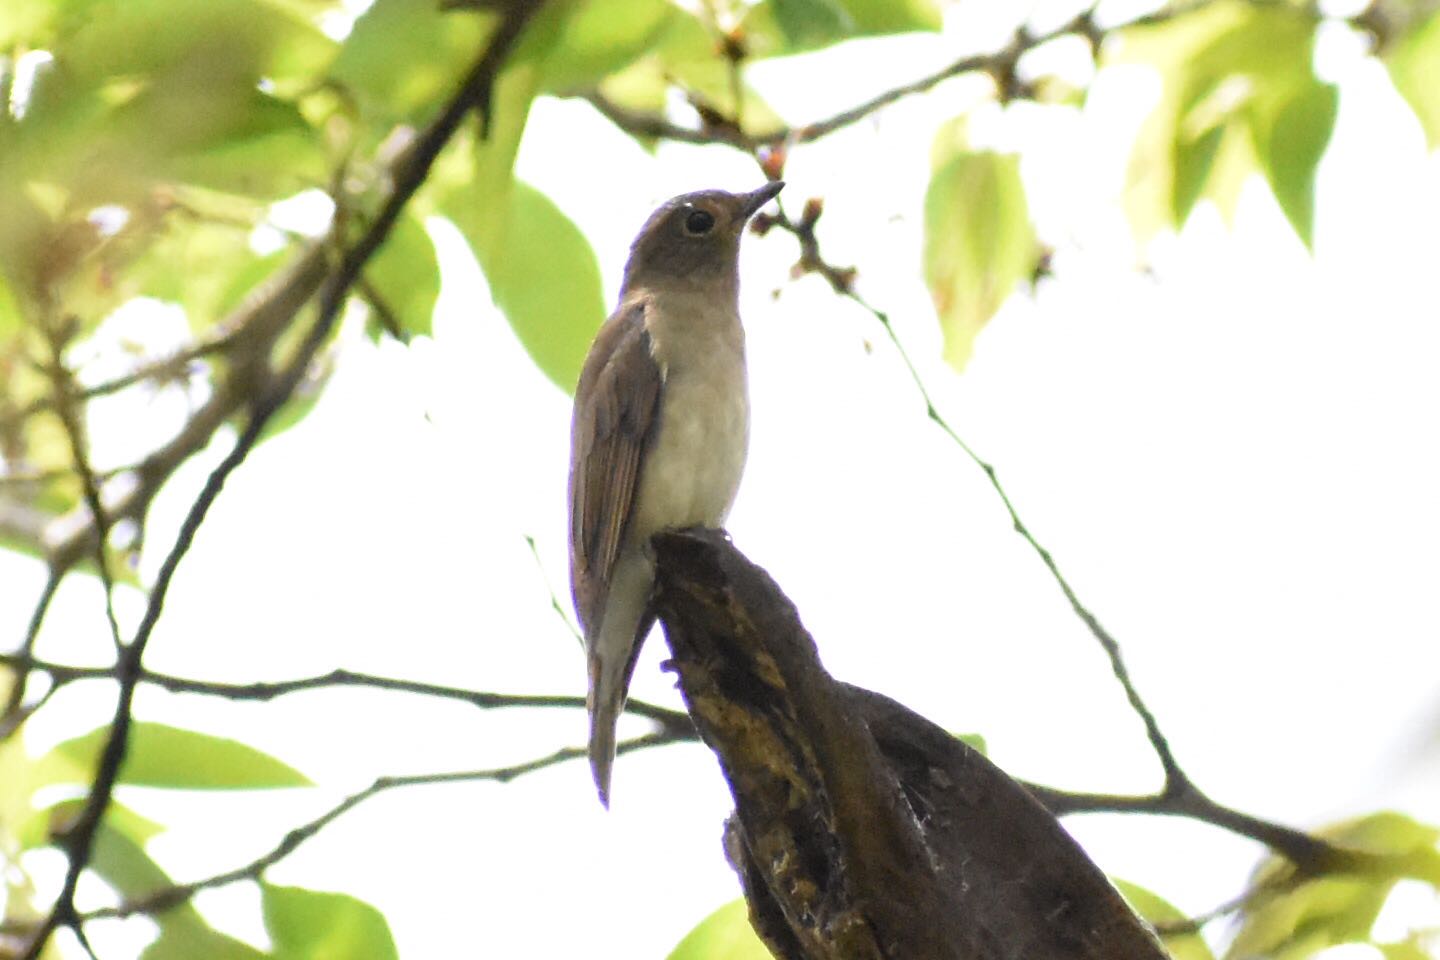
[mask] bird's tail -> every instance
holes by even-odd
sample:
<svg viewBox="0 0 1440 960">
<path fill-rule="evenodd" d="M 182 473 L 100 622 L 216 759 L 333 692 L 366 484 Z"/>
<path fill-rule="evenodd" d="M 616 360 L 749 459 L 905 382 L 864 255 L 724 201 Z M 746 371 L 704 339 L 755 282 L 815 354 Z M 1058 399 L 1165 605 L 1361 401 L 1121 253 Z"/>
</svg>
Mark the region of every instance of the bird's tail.
<svg viewBox="0 0 1440 960">
<path fill-rule="evenodd" d="M 589 657 L 589 682 L 588 703 L 590 718 L 589 761 L 601 803 L 608 808 L 612 768 L 616 751 L 616 727 L 626 699 L 626 657 L 607 657 L 593 651 Z"/>
</svg>

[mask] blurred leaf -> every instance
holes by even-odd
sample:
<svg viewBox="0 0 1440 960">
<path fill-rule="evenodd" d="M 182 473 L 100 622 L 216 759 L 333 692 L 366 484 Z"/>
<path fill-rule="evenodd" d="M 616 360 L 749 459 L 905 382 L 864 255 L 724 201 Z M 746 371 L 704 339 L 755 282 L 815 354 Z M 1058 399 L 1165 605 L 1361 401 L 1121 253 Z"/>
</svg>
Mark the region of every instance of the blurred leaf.
<svg viewBox="0 0 1440 960">
<path fill-rule="evenodd" d="M 775 19 L 790 46 L 800 48 L 820 45 L 843 39 L 854 32 L 854 23 L 845 9 L 835 0 L 768 0 L 773 8 Z"/>
<path fill-rule="evenodd" d="M 1185 921 L 1189 918 L 1184 913 L 1162 898 L 1145 888 L 1113 877 L 1112 882 L 1138 914 L 1152 925 Z M 1172 960 L 1214 960 L 1214 956 L 1200 933 L 1192 933 L 1163 938 L 1164 945 Z"/>
<path fill-rule="evenodd" d="M 667 960 L 772 960 L 772 955 L 753 931 L 748 918 L 748 908 L 744 899 L 737 899 L 717 909 L 697 925 L 668 956 Z"/>
<path fill-rule="evenodd" d="M 365 280 L 378 296 L 406 338 L 416 335 L 427 336 L 431 333 L 434 309 L 440 290 L 439 266 L 433 242 L 419 219 L 406 214 L 396 223 L 384 244 L 371 260 L 365 272 Z M 373 337 L 378 336 L 379 326 L 372 317 L 370 328 Z"/>
<path fill-rule="evenodd" d="M 6 0 L 4 17 L 0 17 L 0 49 L 9 50 L 16 47 L 25 48 L 44 49 L 50 45 L 58 12 L 58 0 Z"/>
<path fill-rule="evenodd" d="M 1173 206 L 1172 215 L 1175 223 L 1183 223 L 1201 194 L 1211 173 L 1217 150 L 1225 133 L 1223 125 L 1211 128 L 1198 138 L 1178 140 L 1175 146 L 1175 180 L 1172 202 Z"/>
<path fill-rule="evenodd" d="M 1286 4 L 1255 5 L 1231 0 L 1220 0 L 1166 22 L 1125 29 L 1107 64 L 1144 64 L 1160 73 L 1162 96 L 1138 133 L 1127 173 L 1125 205 L 1137 238 L 1144 242 L 1163 226 L 1180 226 L 1202 196 L 1214 200 L 1227 217 L 1231 216 L 1243 180 L 1258 168 L 1265 170 L 1284 212 L 1307 242 L 1312 203 L 1314 168 L 1327 141 L 1334 111 L 1328 121 L 1312 68 L 1315 18 Z M 1276 142 L 1276 126 L 1287 126 L 1304 141 L 1293 146 Z"/>
<path fill-rule="evenodd" d="M 240 941 L 212 929 L 190 902 L 184 902 L 152 916 L 152 920 L 159 926 L 159 937 L 141 953 L 141 960 L 260 960 L 267 954 Z M 125 899 L 139 898 L 158 890 L 173 886 L 174 882 L 145 851 L 142 844 L 114 829 L 106 818 L 97 832 L 95 848 L 90 867 Z"/>
<path fill-rule="evenodd" d="M 1019 282 L 1033 275 L 1040 252 L 1029 216 L 1017 155 L 970 151 L 964 147 L 955 122 L 950 123 L 937 135 L 932 176 L 925 199 L 925 276 L 942 327 L 946 362 L 962 371 L 972 351 L 975 336 L 1001 306 Z"/>
<path fill-rule="evenodd" d="M 1385 54 L 1384 59 L 1394 85 L 1414 111 L 1425 133 L 1429 148 L 1433 150 L 1440 146 L 1440 11 L 1431 14 L 1428 20 L 1404 36 Z"/>
<path fill-rule="evenodd" d="M 954 736 L 982 755 L 988 755 L 988 745 L 984 736 L 977 733 L 971 733 L 967 734 L 954 734 Z"/>
<path fill-rule="evenodd" d="M 62 5 L 64 17 L 55 51 L 57 59 L 64 59 L 78 75 L 93 79 L 104 77 L 166 76 L 169 82 L 250 86 L 262 78 L 279 82 L 310 77 L 334 50 L 334 44 L 312 21 L 264 0 L 207 0 L 203 4 L 171 0 L 73 0 Z"/>
<path fill-rule="evenodd" d="M 55 837 L 66 832 L 80 816 L 86 803 L 87 797 L 79 797 L 59 802 L 45 809 L 31 812 L 17 835 L 22 849 L 35 849 L 49 845 Z M 112 800 L 106 810 L 105 821 L 107 828 L 141 845 L 166 830 L 163 826 L 142 816 L 124 805 Z M 85 771 L 86 775 L 93 771 Z"/>
<path fill-rule="evenodd" d="M 727 118 L 739 117 L 742 129 L 753 134 L 768 133 L 783 125 L 783 119 L 742 79 L 738 109 L 735 99 L 735 79 L 729 62 L 725 59 L 714 31 L 695 14 L 678 8 L 664 22 L 653 43 L 650 54 L 601 84 L 602 91 L 623 106 L 654 112 L 663 107 L 667 90 L 674 86 Z M 747 50 L 752 57 L 771 56 L 785 46 L 768 4 L 750 8 L 741 24 Z"/>
<path fill-rule="evenodd" d="M 1432 885 L 1440 886 L 1440 855 L 1435 848 L 1440 829 L 1398 813 L 1385 811 L 1333 825 L 1318 834 L 1341 847 L 1403 857 L 1393 873 L 1324 876 L 1308 880 L 1258 902 L 1241 914 L 1242 924 L 1226 955 L 1234 960 L 1258 956 L 1282 960 L 1300 960 L 1324 948 L 1344 943 L 1369 942 L 1374 921 L 1402 873 L 1425 876 Z M 1293 866 L 1286 859 L 1272 855 L 1255 871 L 1254 886 L 1283 882 L 1293 874 Z"/>
<path fill-rule="evenodd" d="M 383 137 L 392 123 L 402 120 L 416 121 L 453 90 L 464 68 L 481 52 L 496 20 L 492 15 L 479 16 L 467 11 L 445 12 L 435 0 L 376 0 L 356 21 L 330 68 L 329 75 L 359 101 L 363 113 L 373 116 Z"/>
<path fill-rule="evenodd" d="M 103 269 L 94 272 L 93 289 L 73 290 L 67 295 L 67 305 L 83 301 L 93 304 L 91 310 L 81 310 L 81 316 L 103 315 L 120 303 L 139 295 L 177 304 L 185 310 L 192 330 L 205 331 L 217 324 L 237 302 L 236 286 L 243 284 L 240 297 L 275 267 L 275 258 L 256 255 L 249 242 L 249 229 L 243 225 L 169 215 L 133 262 L 125 263 L 124 254 L 104 257 Z"/>
<path fill-rule="evenodd" d="M 579 6 L 565 24 L 556 42 L 554 53 L 547 58 L 543 82 L 545 91 L 564 93 L 595 85 L 604 78 L 620 70 L 648 51 L 661 34 L 670 18 L 680 13 L 668 0 L 591 0 Z"/>
<path fill-rule="evenodd" d="M 4 276 L 0 274 L 0 342 L 14 335 L 21 327 L 23 323 L 23 318 L 19 305 L 14 297 Z"/>
<path fill-rule="evenodd" d="M 940 31 L 942 24 L 942 17 L 938 6 L 931 0 L 839 0 L 840 6 L 844 8 L 853 24 L 854 33 L 859 36 L 891 34 L 918 31 Z"/>
<path fill-rule="evenodd" d="M 293 104 L 254 91 L 245 98 L 243 108 L 236 111 L 225 128 L 211 130 L 209 137 L 179 149 L 164 166 L 173 180 L 263 200 L 277 200 L 325 183 L 330 173 L 330 164 L 317 132 Z"/>
<path fill-rule="evenodd" d="M 1418 938 L 1413 937 L 1404 941 L 1392 943 L 1376 944 L 1385 960 L 1434 960 L 1434 954 L 1423 946 Z"/>
<path fill-rule="evenodd" d="M 1338 105 L 1338 90 L 1335 86 L 1316 82 L 1305 86 L 1286 99 L 1268 128 L 1255 130 L 1256 139 L 1264 143 L 1260 153 L 1262 166 L 1281 208 L 1307 248 L 1313 246 L 1314 192 L 1316 169 L 1332 133 Z"/>
<path fill-rule="evenodd" d="M 355 898 L 343 894 L 319 892 L 295 887 L 281 887 L 261 882 L 262 905 L 266 929 L 274 945 L 273 956 L 279 960 L 320 960 L 327 957 L 336 960 L 388 960 L 399 957 L 391 933 L 382 914 L 373 907 Z"/>
<path fill-rule="evenodd" d="M 940 10 L 929 0 L 764 0 L 748 10 L 742 22 L 747 51 L 757 58 L 791 54 L 824 47 L 851 38 L 919 31 L 939 31 L 941 24 Z"/>
<path fill-rule="evenodd" d="M 475 247 L 494 299 L 539 368 L 564 391 L 572 393 L 591 339 L 605 317 L 602 284 L 598 264 L 588 240 L 552 201 L 533 187 L 518 181 L 511 195 L 509 216 L 504 226 L 505 244 L 491 253 Z M 476 219 L 486 214 L 462 187 L 447 196 L 441 207 L 476 247 Z"/>
<path fill-rule="evenodd" d="M 151 722 L 136 722 L 131 725 L 129 749 L 120 773 L 120 782 L 128 785 L 186 789 L 260 789 L 311 785 L 307 778 L 278 759 L 237 741 Z M 105 725 L 85 735 L 63 742 L 55 747 L 55 753 L 89 771 L 93 770 L 111 733 L 111 726 Z"/>
<path fill-rule="evenodd" d="M 311 414 L 318 404 L 333 373 L 332 357 L 324 352 L 322 347 L 322 352 L 313 363 L 311 371 L 287 401 L 267 422 L 260 436 L 260 442 L 265 442 L 295 427 Z M 332 334 L 331 341 L 338 334 L 338 329 Z"/>
</svg>

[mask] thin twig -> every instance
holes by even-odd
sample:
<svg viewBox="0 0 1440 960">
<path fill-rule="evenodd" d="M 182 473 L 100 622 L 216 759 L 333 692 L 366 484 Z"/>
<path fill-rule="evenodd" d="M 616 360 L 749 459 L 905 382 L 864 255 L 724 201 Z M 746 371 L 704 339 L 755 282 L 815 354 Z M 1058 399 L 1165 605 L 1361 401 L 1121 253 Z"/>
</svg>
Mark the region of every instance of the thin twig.
<svg viewBox="0 0 1440 960">
<path fill-rule="evenodd" d="M 1177 760 L 1153 713 L 1144 701 L 1128 671 L 1118 643 L 1081 599 L 1061 571 L 1049 550 L 1042 545 L 1024 522 L 1000 481 L 994 466 L 979 456 L 941 413 L 916 366 L 897 333 L 888 315 L 864 299 L 854 288 L 856 270 L 832 265 L 821 254 L 815 227 L 820 215 L 818 205 L 809 205 L 800 221 L 793 220 L 783 211 L 762 221 L 762 229 L 778 227 L 795 235 L 802 249 L 797 271 L 818 273 L 827 281 L 835 293 L 852 301 L 872 315 L 881 326 L 904 365 L 926 408 L 926 416 L 981 469 L 1008 514 L 1013 528 L 1039 557 L 1077 615 L 1102 647 L 1132 709 L 1142 721 L 1149 741 L 1161 764 L 1165 779 L 1165 793 L 1178 795 L 1196 792 Z"/>
<path fill-rule="evenodd" d="M 155 672 L 141 667 L 139 682 L 177 693 L 213 696 L 234 701 L 266 702 L 284 696 L 316 690 L 340 688 L 365 688 L 418 695 L 467 703 L 481 709 L 526 708 L 583 709 L 586 699 L 580 696 L 537 694 L 509 694 L 476 690 L 370 674 L 339 668 L 323 674 L 271 682 L 235 683 L 213 682 Z M 50 677 L 56 687 L 82 680 L 118 680 L 118 667 L 84 667 L 60 664 L 18 654 L 0 653 L 0 664 L 17 670 L 38 671 Z M 671 735 L 678 737 L 687 731 L 689 740 L 695 736 L 687 713 L 640 700 L 629 700 L 625 712 L 654 722 Z"/>
<path fill-rule="evenodd" d="M 364 789 L 347 797 L 317 817 L 288 832 L 273 848 L 243 866 L 196 881 L 175 885 L 127 901 L 117 906 L 102 908 L 84 914 L 79 918 L 84 921 L 159 913 L 184 903 L 200 891 L 224 886 L 248 879 L 258 879 L 265 870 L 287 857 L 307 841 L 345 814 L 382 793 L 401 788 L 458 783 L 490 782 L 507 783 L 521 776 L 586 756 L 586 749 L 578 747 L 565 747 L 539 758 L 514 765 L 486 770 L 380 777 Z M 620 743 L 617 753 L 626 753 L 676 742 L 667 733 L 652 733 Z"/>
<path fill-rule="evenodd" d="M 73 466 L 81 481 L 83 497 L 91 514 L 91 523 L 95 531 L 94 558 L 103 589 L 105 614 L 113 645 L 117 656 L 123 653 L 124 645 L 114 606 L 114 581 L 109 565 L 107 553 L 111 522 L 103 502 L 96 476 L 89 459 L 85 434 L 71 372 L 64 363 L 65 339 L 61 332 L 61 324 L 48 323 L 44 325 L 51 353 L 47 366 L 53 390 L 55 409 L 67 438 Z"/>
<path fill-rule="evenodd" d="M 550 581 L 541 560 L 536 542 L 533 536 L 526 534 L 524 538 L 531 552 L 539 574 L 548 594 L 551 608 L 565 625 L 568 631 L 583 648 L 584 642 L 583 634 L 570 618 L 557 593 Z"/>
<path fill-rule="evenodd" d="M 22 707 L 28 681 L 30 662 L 43 621 L 66 571 L 52 563 L 47 570 L 47 579 L 33 608 L 24 638 L 18 650 L 18 656 L 22 662 L 14 665 L 15 674 L 4 712 L 0 717 L 0 742 L 6 740 L 22 724 L 26 714 Z"/>
</svg>

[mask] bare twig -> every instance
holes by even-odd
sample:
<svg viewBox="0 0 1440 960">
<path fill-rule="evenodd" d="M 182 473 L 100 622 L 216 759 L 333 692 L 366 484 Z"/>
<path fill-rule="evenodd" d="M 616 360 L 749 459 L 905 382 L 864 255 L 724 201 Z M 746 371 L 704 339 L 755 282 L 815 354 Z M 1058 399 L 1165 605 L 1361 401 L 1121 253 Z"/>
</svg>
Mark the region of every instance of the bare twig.
<svg viewBox="0 0 1440 960">
<path fill-rule="evenodd" d="M 25 636 L 18 650 L 18 662 L 10 665 L 14 668 L 15 674 L 4 712 L 0 717 L 0 741 L 7 739 L 22 724 L 27 712 L 22 710 L 34 648 L 45 616 L 64 575 L 64 571 L 52 563 L 48 568 L 46 582 L 32 610 Z"/>
<path fill-rule="evenodd" d="M 482 709 L 521 708 L 558 708 L 583 709 L 586 699 L 579 696 L 536 694 L 510 694 L 474 690 L 340 669 L 313 676 L 276 681 L 240 684 L 206 681 L 155 672 L 141 667 L 139 681 L 171 692 L 213 696 L 236 701 L 267 702 L 280 697 L 310 691 L 339 688 L 372 689 L 412 694 L 467 703 Z M 26 655 L 0 653 L 0 664 L 13 669 L 45 673 L 56 686 L 86 680 L 117 680 L 118 667 L 81 667 L 54 663 Z M 626 712 L 654 722 L 675 740 L 695 739 L 688 713 L 633 699 L 627 702 Z"/>
<path fill-rule="evenodd" d="M 831 265 L 821 253 L 815 227 L 819 217 L 818 207 L 811 204 L 798 222 L 782 212 L 763 221 L 763 229 L 778 227 L 796 236 L 801 248 L 801 257 L 795 268 L 800 273 L 814 272 L 824 277 L 835 293 L 852 301 L 872 315 L 881 326 L 903 363 L 926 408 L 926 414 L 983 472 L 1008 514 L 1013 528 L 1037 554 L 1075 613 L 1101 645 L 1132 709 L 1142 721 L 1149 741 L 1161 764 L 1165 778 L 1164 793 L 1179 795 L 1198 794 L 1174 756 L 1171 748 L 1153 713 L 1144 701 L 1130 675 L 1117 641 L 1078 596 L 1047 548 L 1042 545 L 1023 521 L 1002 484 L 993 465 L 980 457 L 943 415 L 886 313 L 865 300 L 854 288 L 856 269 Z"/>
<path fill-rule="evenodd" d="M 585 642 L 581 632 L 571 619 L 549 579 L 544 569 L 534 537 L 527 534 L 525 540 L 531 552 L 540 576 L 548 594 L 551 608 L 565 625 L 568 631 L 583 648 Z"/>
<path fill-rule="evenodd" d="M 380 794 L 403 788 L 445 784 L 489 782 L 507 783 L 522 776 L 586 756 L 585 748 L 565 747 L 544 756 L 509 766 L 482 770 L 381 777 L 362 790 L 348 796 L 318 816 L 288 832 L 274 847 L 242 866 L 198 880 L 164 887 L 114 906 L 100 908 L 76 915 L 77 925 L 95 920 L 124 918 L 140 914 L 157 915 L 189 901 L 199 892 L 261 877 L 267 869 L 289 856 L 325 828 L 355 808 Z M 669 733 L 657 732 L 623 741 L 616 752 L 623 754 L 677 742 Z M 0 926 L 0 933 L 26 933 L 27 929 L 12 925 Z"/>
<path fill-rule="evenodd" d="M 107 553 L 111 522 L 102 500 L 98 482 L 88 456 L 86 437 L 72 375 L 64 361 L 65 337 L 61 329 L 70 325 L 47 322 L 43 325 L 51 354 L 46 365 L 53 391 L 54 407 L 67 439 L 74 468 L 80 479 L 84 500 L 88 507 L 94 532 L 94 558 L 103 589 L 106 620 L 117 656 L 123 652 L 124 645 L 114 607 L 114 581 L 109 565 Z"/>
</svg>

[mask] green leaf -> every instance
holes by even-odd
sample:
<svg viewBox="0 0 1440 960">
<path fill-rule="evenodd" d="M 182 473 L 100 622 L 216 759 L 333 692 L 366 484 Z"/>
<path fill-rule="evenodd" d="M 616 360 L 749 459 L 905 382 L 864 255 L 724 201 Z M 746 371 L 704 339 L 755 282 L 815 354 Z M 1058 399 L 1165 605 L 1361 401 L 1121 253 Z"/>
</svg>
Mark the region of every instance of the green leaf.
<svg viewBox="0 0 1440 960">
<path fill-rule="evenodd" d="M 926 279 L 942 327 L 945 360 L 957 370 L 963 370 L 972 350 L 975 337 L 1020 282 L 1034 274 L 1040 252 L 1030 219 L 1017 155 L 965 149 L 957 122 L 950 123 L 937 135 L 932 177 L 926 195 L 924 261 Z"/>
<path fill-rule="evenodd" d="M 23 318 L 19 305 L 11 292 L 10 287 L 4 276 L 0 274 L 0 344 L 18 332 L 23 324 Z"/>
<path fill-rule="evenodd" d="M 1139 915 L 1151 924 L 1172 923 L 1187 920 L 1186 915 L 1167 901 L 1145 888 L 1113 877 L 1112 882 Z M 1172 960 L 1214 960 L 1213 954 L 1204 940 L 1197 932 L 1184 935 L 1165 937 L 1164 944 Z"/>
<path fill-rule="evenodd" d="M 359 102 L 363 114 L 372 116 L 382 136 L 395 121 L 414 121 L 452 91 L 466 66 L 482 51 L 496 20 L 493 16 L 479 16 L 467 11 L 446 12 L 433 0 L 376 0 L 356 21 L 331 66 L 329 76 Z"/>
<path fill-rule="evenodd" d="M 772 955 L 755 933 L 750 925 L 746 901 L 738 899 L 717 909 L 697 925 L 668 956 L 667 960 L 772 960 Z"/>
<path fill-rule="evenodd" d="M 267 955 L 253 947 L 212 929 L 190 902 L 184 902 L 152 916 L 159 929 L 159 936 L 141 953 L 141 960 L 192 960 L 203 957 L 207 960 L 260 960 Z M 143 844 L 114 829 L 107 817 L 98 830 L 90 867 L 125 899 L 138 899 L 158 890 L 174 886 L 174 882 L 144 850 Z"/>
<path fill-rule="evenodd" d="M 775 19 L 790 46 L 796 48 L 802 48 L 827 44 L 844 38 L 854 32 L 854 22 L 838 0 L 769 0 L 773 7 Z"/>
<path fill-rule="evenodd" d="M 310 781 L 296 770 L 271 756 L 237 741 L 151 722 L 136 722 L 131 725 L 128 753 L 120 772 L 119 782 L 130 785 L 183 789 L 262 789 L 311 785 Z M 93 771 L 111 733 L 111 726 L 105 725 L 85 735 L 63 742 L 54 748 L 55 754 L 87 771 Z"/>
<path fill-rule="evenodd" d="M 487 214 L 462 188 L 453 191 L 442 201 L 442 208 L 470 241 L 485 272 L 495 302 L 505 314 L 520 341 L 540 369 L 563 390 L 572 393 L 589 344 L 605 315 L 602 284 L 598 264 L 588 240 L 551 200 L 534 188 L 517 180 L 511 193 L 509 215 L 502 228 L 506 241 L 502 248 L 484 249 L 482 226 L 476 222 Z"/>
<path fill-rule="evenodd" d="M 1184 223 L 1201 194 L 1211 173 L 1217 150 L 1225 134 L 1224 125 L 1211 128 L 1198 138 L 1177 140 L 1175 146 L 1172 209 L 1173 223 Z"/>
<path fill-rule="evenodd" d="M 1306 223 L 1306 169 L 1313 189 L 1313 168 L 1328 136 L 1322 102 L 1305 100 L 1297 126 L 1304 142 L 1292 150 L 1283 144 L 1270 151 L 1274 130 L 1289 104 L 1318 85 L 1311 68 L 1316 21 L 1300 10 L 1284 4 L 1259 5 L 1220 0 L 1166 22 L 1125 29 L 1117 45 L 1107 45 L 1107 64 L 1143 64 L 1160 73 L 1162 96 L 1138 133 L 1129 166 L 1124 204 L 1138 240 L 1146 241 L 1160 228 L 1182 224 L 1200 197 L 1212 198 L 1227 217 L 1232 215 L 1242 182 L 1260 166 L 1270 172 L 1274 157 L 1287 172 L 1281 177 L 1287 195 L 1277 198 L 1296 227 Z"/>
<path fill-rule="evenodd" d="M 1440 11 L 1431 14 L 1428 20 L 1396 42 L 1384 57 L 1392 82 L 1414 111 L 1425 133 L 1429 148 L 1433 150 L 1440 146 Z"/>
<path fill-rule="evenodd" d="M 237 98 L 225 126 L 211 126 L 204 137 L 192 139 L 187 145 L 178 145 L 173 153 L 162 166 L 173 180 L 266 201 L 277 200 L 325 183 L 329 173 L 329 161 L 318 134 L 295 105 L 253 90 L 242 98 Z"/>
<path fill-rule="evenodd" d="M 279 960 L 388 960 L 399 957 L 391 933 L 382 914 L 373 907 L 355 898 L 343 894 L 319 892 L 295 887 L 281 887 L 261 882 L 262 906 L 266 929 L 274 945 L 273 956 Z"/>
<path fill-rule="evenodd" d="M 7 0 L 4 17 L 0 17 L 0 49 L 9 50 L 16 48 L 46 49 L 50 46 L 55 22 L 58 14 L 56 0 Z"/>
<path fill-rule="evenodd" d="M 875 36 L 918 31 L 936 32 L 942 28 L 942 17 L 938 6 L 930 0 L 839 0 L 839 4 L 849 15 L 856 36 Z"/>
<path fill-rule="evenodd" d="M 1241 927 L 1225 956 L 1236 959 L 1259 956 L 1281 960 L 1300 960 L 1326 947 L 1353 942 L 1368 942 L 1376 917 L 1403 872 L 1425 876 L 1433 885 L 1440 886 L 1440 857 L 1435 848 L 1440 829 L 1400 814 L 1386 811 L 1331 826 L 1319 835 L 1342 847 L 1398 857 L 1394 872 L 1377 872 L 1360 875 L 1324 876 L 1302 882 L 1243 911 Z M 1257 869 L 1253 885 L 1257 887 L 1282 883 L 1293 877 L 1293 866 L 1282 857 L 1270 857 Z"/>
<path fill-rule="evenodd" d="M 62 5 L 64 16 L 54 53 L 80 76 L 92 81 L 109 77 L 150 77 L 176 86 L 215 85 L 250 87 L 262 78 L 272 81 L 302 80 L 314 72 L 334 50 L 334 44 L 312 21 L 264 0 L 207 0 L 203 4 L 171 0 L 73 0 Z"/>
<path fill-rule="evenodd" d="M 676 87 L 728 118 L 739 118 L 742 129 L 756 135 L 768 134 L 784 124 L 778 114 L 746 83 L 740 83 L 740 102 L 736 104 L 734 76 L 729 62 L 717 48 L 713 29 L 692 12 L 677 9 L 665 22 L 652 47 L 652 53 L 602 84 L 602 90 L 618 103 L 638 109 L 656 110 L 664 104 L 667 91 Z M 753 59 L 788 52 L 768 2 L 752 7 L 741 21 L 739 32 L 744 35 L 747 52 Z"/>
<path fill-rule="evenodd" d="M 977 733 L 970 733 L 966 734 L 953 734 L 956 739 L 960 740 L 973 749 L 982 755 L 988 755 L 988 745 L 984 736 Z"/>
<path fill-rule="evenodd" d="M 82 813 L 87 797 L 78 797 L 57 803 L 43 810 L 31 812 L 27 819 L 19 821 L 22 825 L 16 836 L 22 849 L 34 849 L 49 845 L 54 837 L 65 833 Z M 112 800 L 106 809 L 105 822 L 108 828 L 138 844 L 142 844 L 165 831 L 163 826 L 142 816 L 124 805 Z"/>
<path fill-rule="evenodd" d="M 1267 124 L 1254 130 L 1256 141 L 1265 145 L 1260 152 L 1262 167 L 1283 212 L 1307 247 L 1312 247 L 1314 211 L 1314 188 L 1317 167 L 1333 130 L 1338 104 L 1338 90 L 1335 86 L 1318 82 L 1304 87 L 1285 99 L 1277 114 Z"/>
<path fill-rule="evenodd" d="M 681 14 L 668 0 L 591 0 L 580 6 L 564 25 L 553 53 L 547 58 L 543 81 L 544 90 L 563 94 L 597 84 L 604 78 L 622 69 L 647 52 L 658 40 L 670 19 Z"/>
<path fill-rule="evenodd" d="M 372 314 L 381 308 L 397 323 L 403 340 L 415 335 L 428 336 L 431 332 L 434 308 L 440 291 L 440 272 L 433 241 L 418 218 L 406 215 L 397 221 L 383 245 L 370 262 L 365 272 L 365 282 L 381 303 L 372 305 L 371 332 L 376 337 L 381 327 Z"/>
</svg>

